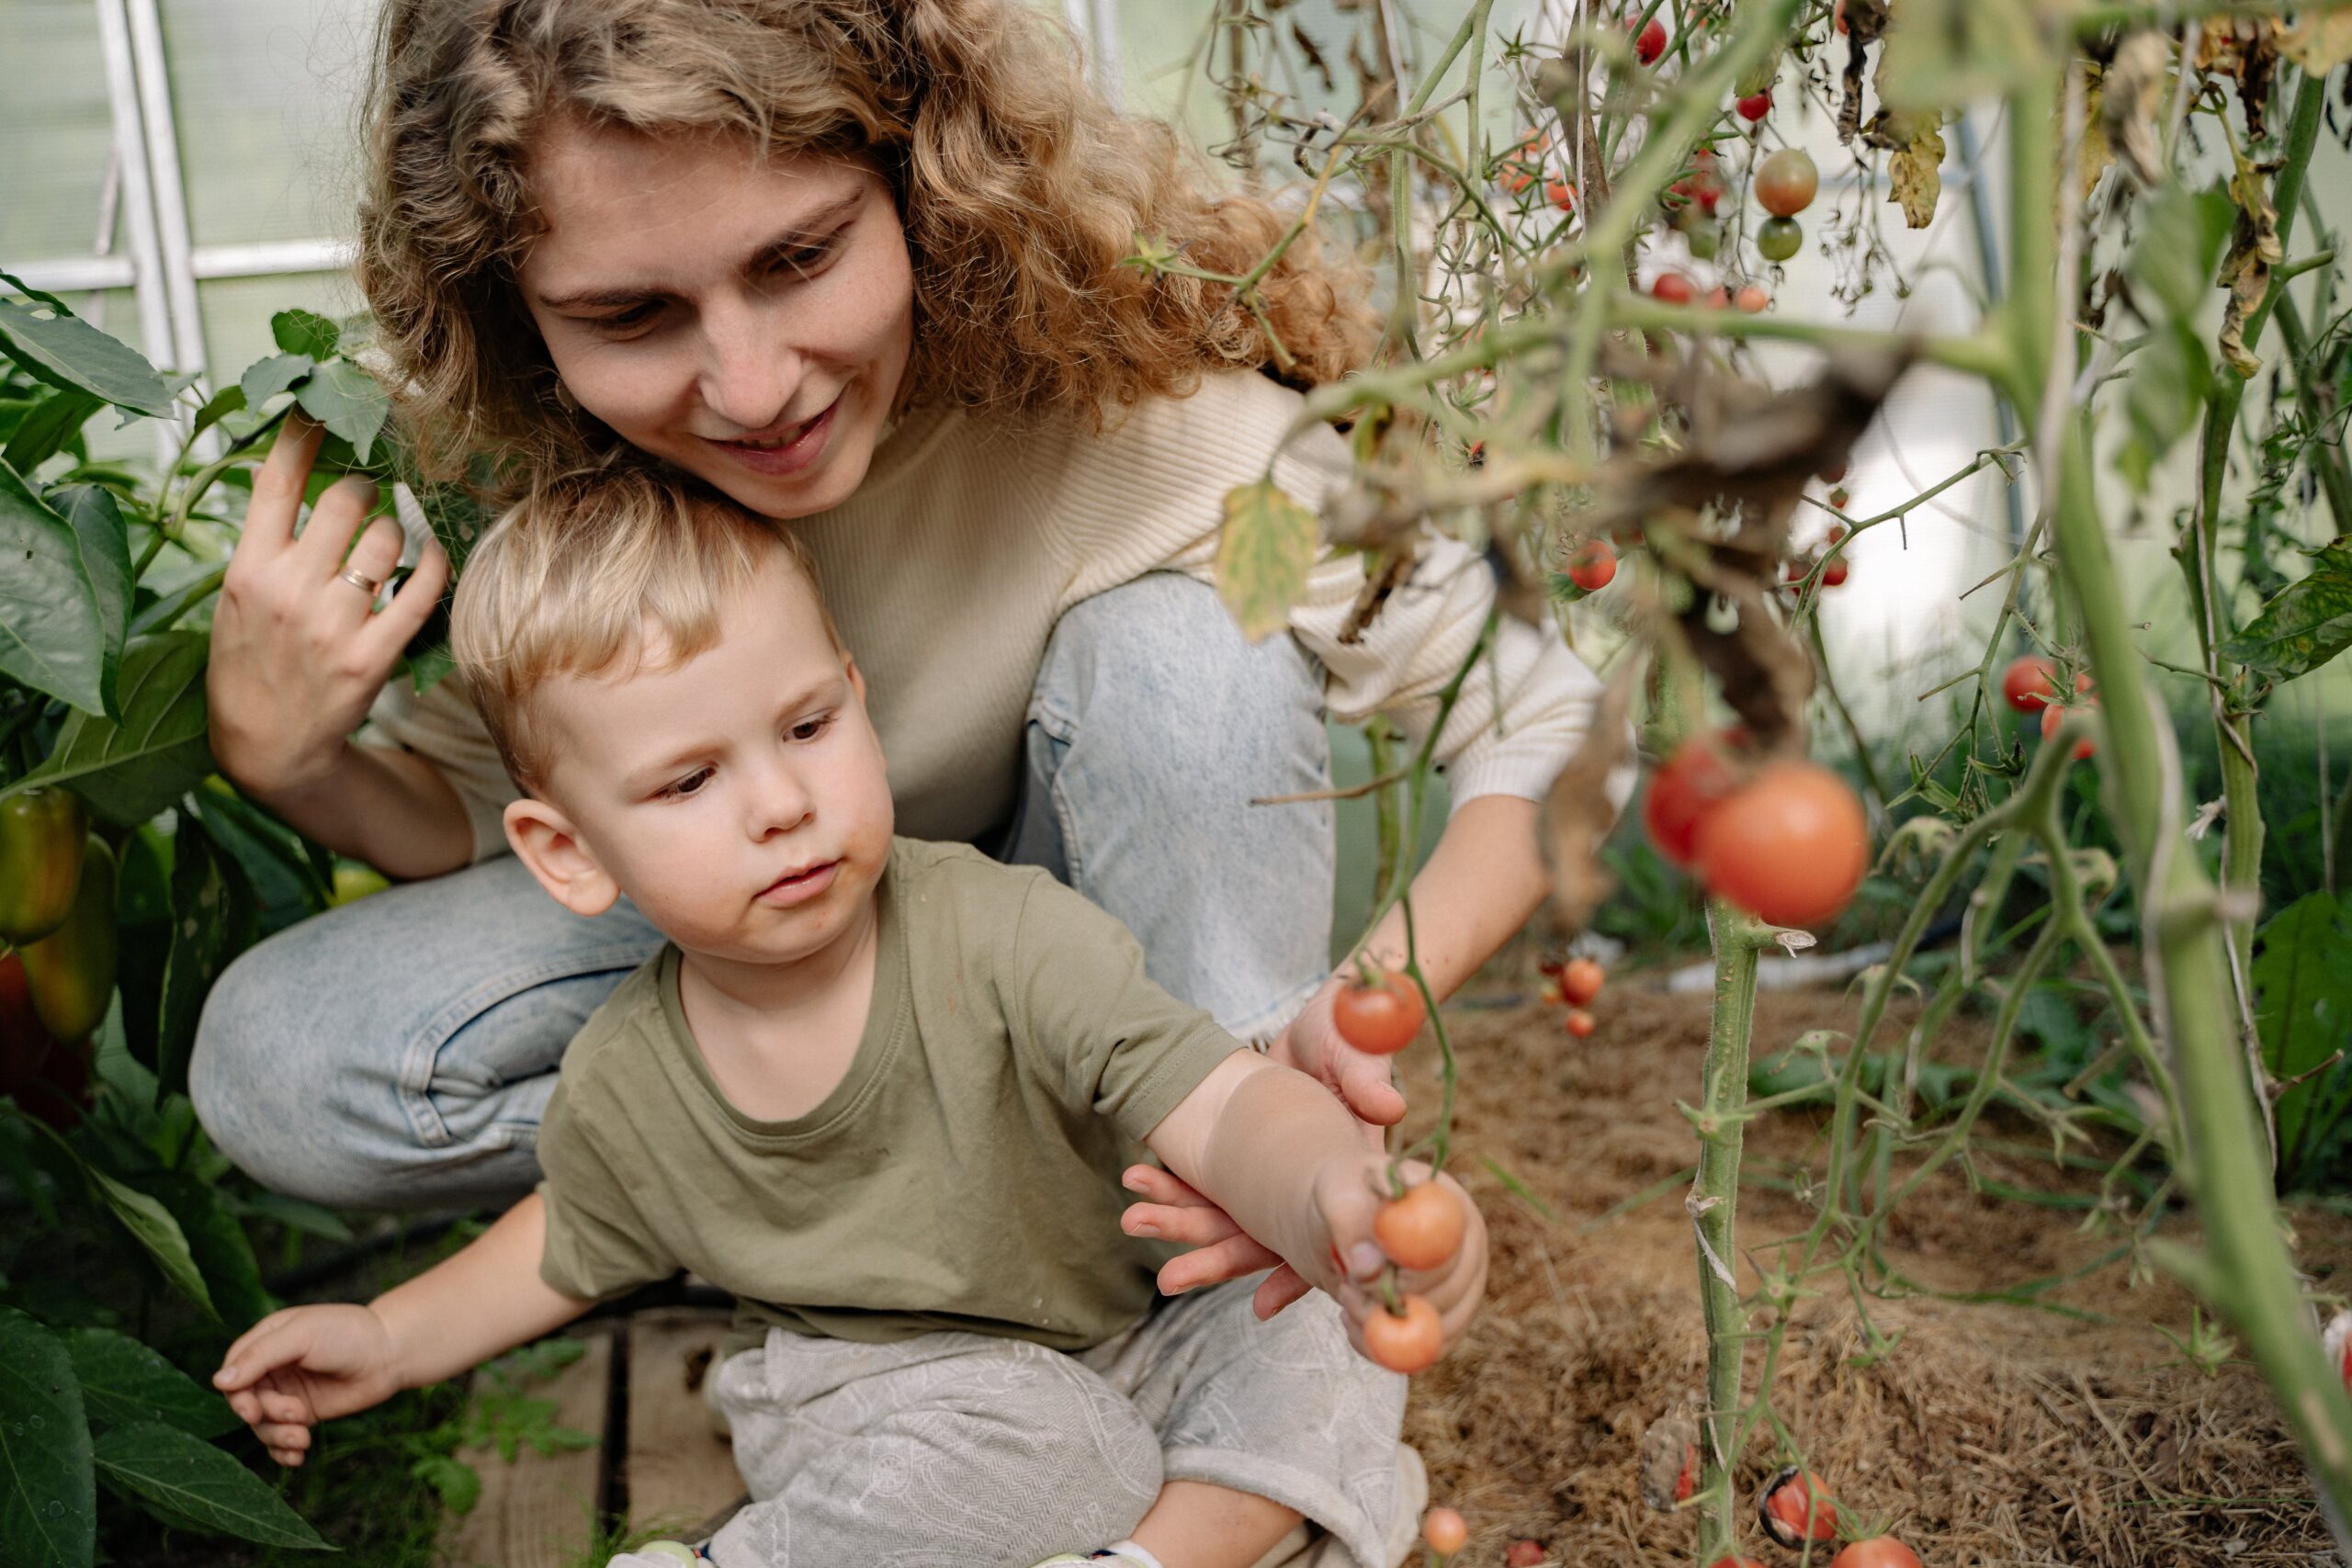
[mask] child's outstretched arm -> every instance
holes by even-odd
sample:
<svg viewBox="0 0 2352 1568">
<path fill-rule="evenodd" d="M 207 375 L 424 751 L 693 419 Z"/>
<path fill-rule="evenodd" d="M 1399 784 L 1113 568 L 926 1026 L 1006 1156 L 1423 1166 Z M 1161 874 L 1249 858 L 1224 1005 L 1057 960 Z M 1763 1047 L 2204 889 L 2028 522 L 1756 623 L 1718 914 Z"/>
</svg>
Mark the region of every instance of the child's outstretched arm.
<svg viewBox="0 0 2352 1568">
<path fill-rule="evenodd" d="M 1374 1222 L 1385 1198 L 1385 1156 L 1365 1150 L 1356 1121 L 1315 1078 L 1246 1051 L 1238 1051 L 1219 1064 L 1144 1140 L 1171 1171 L 1221 1206 L 1242 1229 L 1291 1264 L 1308 1282 L 1333 1294 L 1348 1314 L 1351 1337 L 1362 1351 L 1363 1320 L 1384 1305 L 1367 1287 L 1385 1261 L 1374 1236 Z M 1483 1297 L 1487 1263 L 1487 1232 L 1475 1204 L 1450 1176 L 1436 1179 L 1464 1213 L 1464 1240 L 1450 1258 L 1425 1269 L 1400 1269 L 1399 1289 L 1424 1298 L 1438 1310 L 1447 1346 L 1470 1324 Z M 1402 1171 L 1408 1184 L 1428 1179 L 1427 1167 L 1412 1161 Z"/>
<path fill-rule="evenodd" d="M 546 1227 L 544 1202 L 536 1192 L 519 1202 L 467 1247 L 428 1271 L 388 1292 L 368 1305 L 329 1304 L 291 1307 L 264 1318 L 232 1345 L 212 1381 L 280 1464 L 301 1464 L 314 1424 L 371 1407 L 398 1391 L 438 1382 L 560 1327 L 595 1303 L 558 1293 L 541 1280 L 538 1270 Z"/>
</svg>

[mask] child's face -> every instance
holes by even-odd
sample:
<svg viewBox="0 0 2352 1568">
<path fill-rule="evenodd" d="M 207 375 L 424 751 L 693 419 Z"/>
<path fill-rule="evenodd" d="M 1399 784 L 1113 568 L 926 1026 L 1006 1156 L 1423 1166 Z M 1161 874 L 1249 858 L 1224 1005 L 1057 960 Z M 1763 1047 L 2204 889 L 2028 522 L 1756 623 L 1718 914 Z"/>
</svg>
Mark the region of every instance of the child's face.
<svg viewBox="0 0 2352 1568">
<path fill-rule="evenodd" d="M 894 815 L 880 745 L 865 709 L 862 676 L 827 636 L 812 591 L 782 551 L 772 552 L 751 581 L 722 602 L 718 642 L 683 664 L 666 668 L 658 636 L 637 669 L 622 676 L 556 676 L 533 695 L 553 741 L 545 799 L 519 801 L 508 810 L 509 837 L 549 892 L 580 913 L 599 913 L 623 893 L 680 948 L 714 959 L 769 965 L 808 958 L 859 925 L 887 862 Z"/>
</svg>

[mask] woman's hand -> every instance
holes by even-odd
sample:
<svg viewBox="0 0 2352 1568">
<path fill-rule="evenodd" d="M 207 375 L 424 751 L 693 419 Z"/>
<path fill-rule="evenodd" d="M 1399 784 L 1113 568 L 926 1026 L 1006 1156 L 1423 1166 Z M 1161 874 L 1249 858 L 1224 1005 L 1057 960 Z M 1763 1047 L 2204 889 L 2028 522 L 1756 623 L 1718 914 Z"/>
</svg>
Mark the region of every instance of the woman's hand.
<svg viewBox="0 0 2352 1568">
<path fill-rule="evenodd" d="M 373 1309 L 357 1305 L 315 1305 L 286 1309 L 266 1317 L 231 1346 L 212 1382 L 279 1464 L 299 1467 L 311 1442 L 311 1427 L 320 1422 L 372 1407 L 401 1389 L 391 1333 Z"/>
<path fill-rule="evenodd" d="M 1329 1251 L 1317 1281 L 1335 1296 L 1346 1315 L 1351 1340 L 1361 1354 L 1370 1355 L 1363 1337 L 1366 1321 L 1389 1307 L 1375 1280 L 1386 1260 L 1374 1239 L 1375 1221 L 1387 1200 L 1386 1159 L 1376 1156 L 1330 1161 L 1318 1172 L 1313 1198 L 1327 1228 Z M 1450 1349 L 1475 1317 L 1483 1299 L 1488 1260 L 1487 1230 L 1476 1203 L 1449 1174 L 1431 1177 L 1427 1163 L 1408 1160 L 1397 1171 L 1408 1190 L 1432 1179 L 1461 1211 L 1462 1240 L 1451 1256 L 1427 1269 L 1396 1268 L 1395 1289 L 1398 1301 L 1408 1294 L 1425 1299 L 1438 1314 L 1442 1348 Z"/>
<path fill-rule="evenodd" d="M 321 496 L 299 538 L 294 528 L 324 430 L 298 412 L 290 412 L 255 480 L 243 528 L 225 576 L 214 618 L 207 682 L 211 747 L 221 770 L 247 792 L 266 802 L 310 789 L 327 780 L 343 763 L 346 742 L 390 675 L 405 645 L 429 616 L 449 578 L 447 558 L 430 541 L 415 569 L 381 611 L 375 609 L 376 592 L 352 580 L 385 581 L 397 567 L 404 538 L 396 519 L 366 517 L 378 494 L 370 481 L 346 478 Z"/>
</svg>

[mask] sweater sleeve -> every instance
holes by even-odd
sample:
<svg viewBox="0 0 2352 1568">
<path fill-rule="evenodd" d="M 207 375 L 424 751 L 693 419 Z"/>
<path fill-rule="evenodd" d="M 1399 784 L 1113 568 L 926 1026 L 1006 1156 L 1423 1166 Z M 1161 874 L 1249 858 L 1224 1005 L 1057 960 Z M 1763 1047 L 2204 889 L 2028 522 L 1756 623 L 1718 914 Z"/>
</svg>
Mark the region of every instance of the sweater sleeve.
<svg viewBox="0 0 2352 1568">
<path fill-rule="evenodd" d="M 509 852 L 503 821 L 503 808 L 519 795 L 484 726 L 454 681 L 443 680 L 420 695 L 407 680 L 395 675 L 379 695 L 357 739 L 363 744 L 390 744 L 423 758 L 447 780 L 464 805 L 473 838 L 472 862 L 476 863 Z"/>
</svg>

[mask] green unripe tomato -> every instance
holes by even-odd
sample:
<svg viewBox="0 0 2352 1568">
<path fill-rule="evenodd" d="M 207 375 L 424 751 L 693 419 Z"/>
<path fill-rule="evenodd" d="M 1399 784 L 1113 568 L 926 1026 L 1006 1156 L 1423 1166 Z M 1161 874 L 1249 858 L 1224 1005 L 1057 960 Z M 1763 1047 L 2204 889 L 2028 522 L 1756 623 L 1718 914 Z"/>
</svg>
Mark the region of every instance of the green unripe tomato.
<svg viewBox="0 0 2352 1568">
<path fill-rule="evenodd" d="M 46 1028 L 61 1041 L 78 1041 L 105 1019 L 118 975 L 117 863 L 113 849 L 95 835 L 86 840 L 79 882 L 66 919 L 51 936 L 20 949 L 35 1013 Z"/>
<path fill-rule="evenodd" d="M 1802 247 L 1804 234 L 1801 227 L 1794 220 L 1785 217 L 1769 219 L 1758 227 L 1756 236 L 1757 249 L 1766 259 L 1775 263 L 1784 262 L 1794 256 Z"/>
<path fill-rule="evenodd" d="M 71 791 L 56 788 L 33 788 L 0 800 L 0 939 L 19 945 L 38 941 L 57 930 L 69 914 L 81 872 L 86 825 L 81 802 Z"/>
<path fill-rule="evenodd" d="M 1696 259 L 1710 260 L 1717 256 L 1719 246 L 1719 231 L 1713 223 L 1700 221 L 1689 224 L 1684 236 L 1690 254 Z"/>
</svg>

